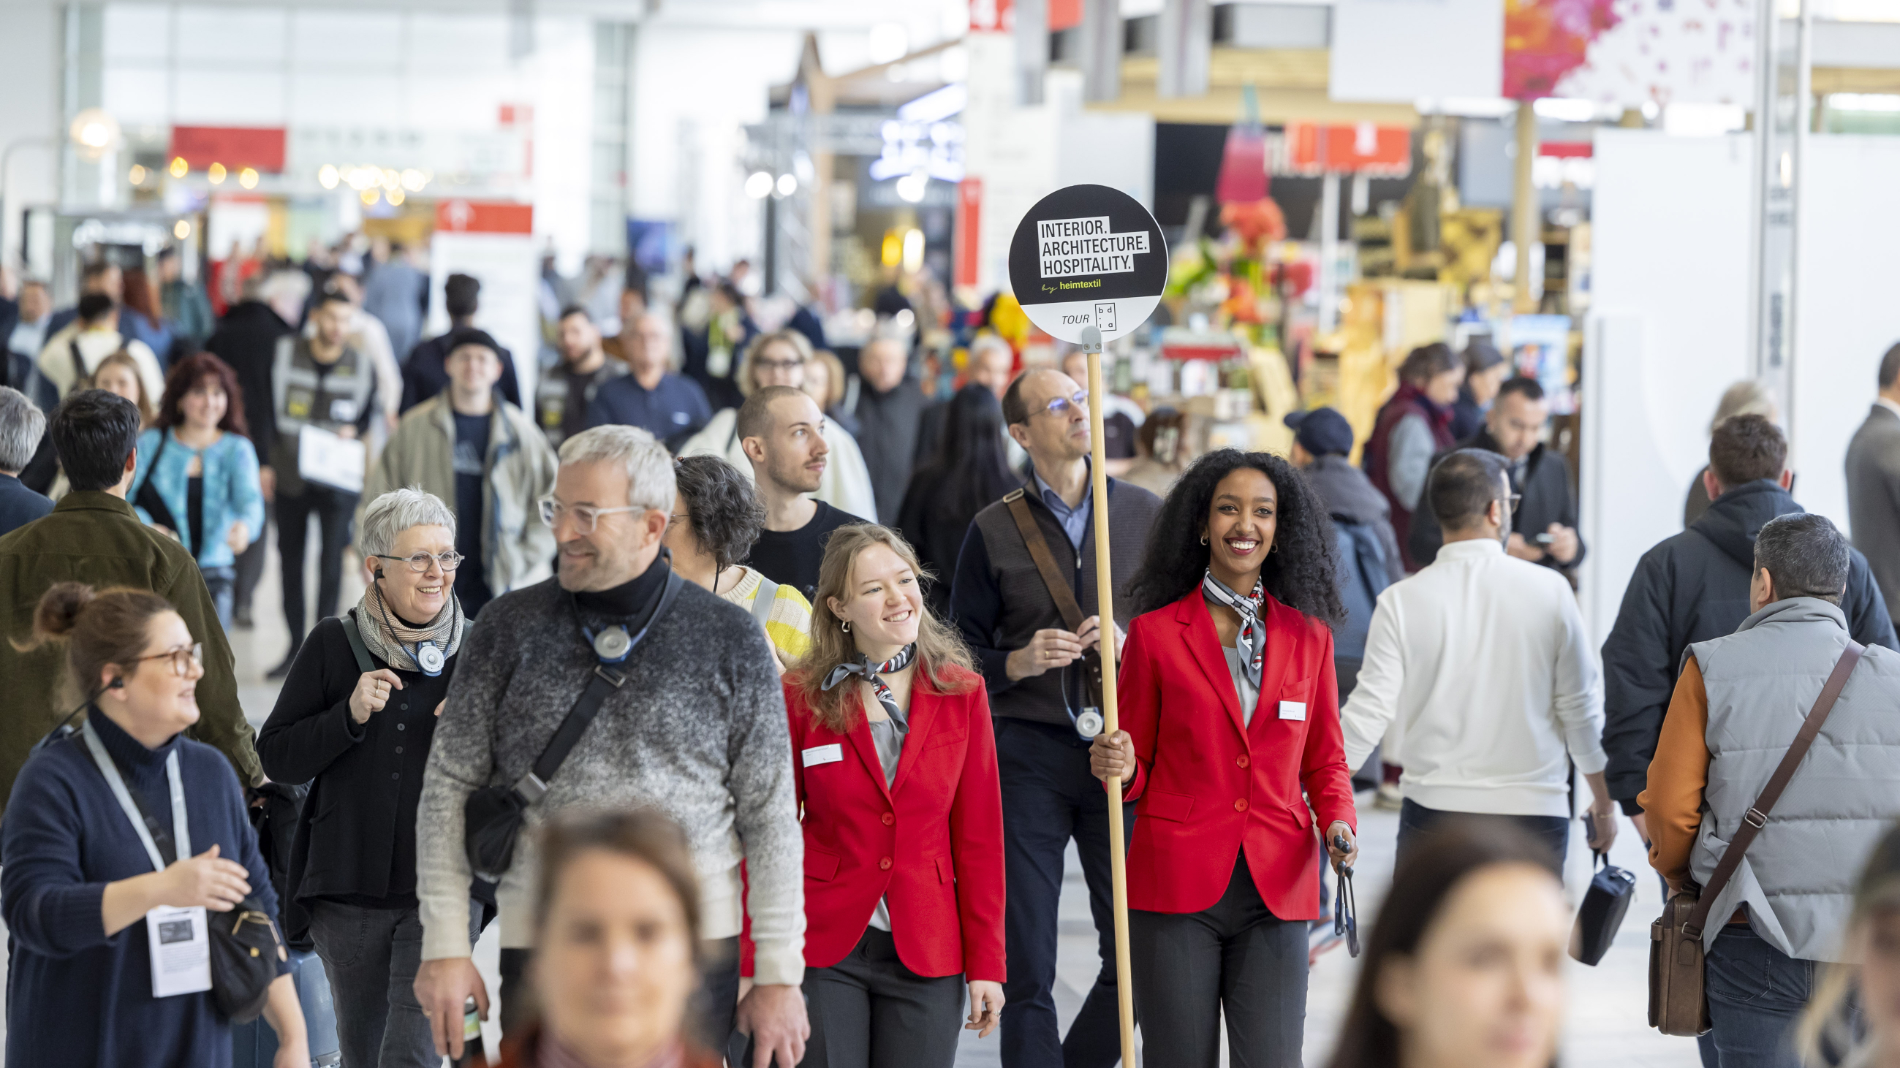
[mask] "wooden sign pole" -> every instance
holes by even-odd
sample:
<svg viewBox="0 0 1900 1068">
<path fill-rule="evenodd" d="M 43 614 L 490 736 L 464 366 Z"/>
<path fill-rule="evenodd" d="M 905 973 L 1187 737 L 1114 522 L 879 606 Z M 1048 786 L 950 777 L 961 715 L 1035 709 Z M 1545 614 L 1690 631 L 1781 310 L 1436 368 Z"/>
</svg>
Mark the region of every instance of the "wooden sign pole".
<svg viewBox="0 0 1900 1068">
<path fill-rule="evenodd" d="M 1099 331 L 1093 326 L 1084 329 L 1083 344 L 1087 355 L 1091 445 L 1091 468 L 1102 683 L 1102 711 L 1106 732 L 1112 735 L 1118 728 L 1114 600 L 1114 581 L 1111 565 L 1104 422 L 1105 401 L 1108 395 L 1102 369 L 1102 345 Z M 1122 1068 L 1135 1068 L 1135 1029 L 1129 941 L 1125 839 L 1121 777 L 1107 779 L 1112 896 Z"/>
</svg>

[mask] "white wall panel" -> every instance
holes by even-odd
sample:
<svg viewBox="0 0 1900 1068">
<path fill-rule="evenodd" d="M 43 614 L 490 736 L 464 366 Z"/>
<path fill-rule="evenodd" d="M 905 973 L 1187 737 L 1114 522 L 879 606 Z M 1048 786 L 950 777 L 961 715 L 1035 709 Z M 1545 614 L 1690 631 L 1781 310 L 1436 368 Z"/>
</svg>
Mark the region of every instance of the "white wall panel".
<svg viewBox="0 0 1900 1068">
<path fill-rule="evenodd" d="M 1337 0 L 1333 7 L 1330 82 L 1330 96 L 1335 100 L 1412 101 L 1421 97 L 1497 97 L 1502 91 L 1504 7 L 1495 0 Z"/>
<path fill-rule="evenodd" d="M 292 59 L 298 68 L 305 69 L 333 64 L 361 68 L 398 66 L 404 62 L 404 16 L 398 11 L 379 12 L 364 8 L 333 10 L 299 8 L 290 12 Z"/>
<path fill-rule="evenodd" d="M 497 126 L 500 104 L 520 101 L 521 92 L 516 80 L 510 77 L 419 77 L 408 79 L 406 111 L 400 115 L 390 114 L 391 122 L 421 129 L 494 130 Z"/>
<path fill-rule="evenodd" d="M 222 65 L 264 66 L 281 63 L 286 59 L 287 12 L 284 8 L 270 7 L 251 8 L 225 5 L 213 7 L 181 6 L 176 10 L 176 58 L 184 63 L 205 61 Z"/>
<path fill-rule="evenodd" d="M 405 79 L 396 73 L 334 73 L 303 70 L 291 75 L 288 121 L 294 125 L 335 126 L 394 126 L 404 107 L 406 92 Z"/>
<path fill-rule="evenodd" d="M 286 78 L 282 73 L 238 70 L 218 70 L 207 67 L 181 71 L 176 74 L 172 121 L 176 124 L 195 125 L 227 125 L 280 126 L 286 123 Z"/>
<path fill-rule="evenodd" d="M 1892 181 L 1900 171 L 1900 137 L 1812 136 L 1804 164 L 1793 422 L 1797 497 L 1807 509 L 1827 515 L 1845 530 L 1848 525 L 1844 461 L 1846 445 L 1873 403 L 1879 359 L 1900 338 L 1900 296 L 1896 295 L 1895 249 L 1900 249 L 1900 212 L 1894 211 Z"/>
<path fill-rule="evenodd" d="M 164 61 L 169 57 L 173 8 L 168 5 L 146 4 L 112 4 L 105 9 L 103 51 L 109 68 L 125 61 L 149 60 Z"/>
<path fill-rule="evenodd" d="M 475 70 L 506 69 L 509 64 L 508 26 L 504 17 L 482 14 L 465 13 L 443 14 L 417 11 L 411 13 L 411 32 L 407 43 L 409 64 L 418 69 L 441 70 L 447 69 L 465 73 Z"/>
<path fill-rule="evenodd" d="M 170 89 L 171 79 L 169 71 L 163 66 L 144 66 L 118 65 L 109 67 L 103 72 L 102 95 L 104 108 L 124 126 L 147 123 L 169 124 L 173 113 Z"/>
</svg>

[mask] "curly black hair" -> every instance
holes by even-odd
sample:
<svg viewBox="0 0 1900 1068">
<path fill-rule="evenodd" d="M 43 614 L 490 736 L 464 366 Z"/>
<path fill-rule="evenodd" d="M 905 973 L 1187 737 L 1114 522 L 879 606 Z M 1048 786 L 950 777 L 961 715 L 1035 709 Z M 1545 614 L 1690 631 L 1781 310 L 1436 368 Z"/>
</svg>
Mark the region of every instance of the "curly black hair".
<svg viewBox="0 0 1900 1068">
<path fill-rule="evenodd" d="M 721 457 L 702 455 L 681 458 L 674 463 L 678 494 L 689 510 L 691 533 L 702 549 L 713 557 L 720 572 L 746 558 L 764 526 L 765 509 L 751 480 Z"/>
<path fill-rule="evenodd" d="M 1339 562 L 1334 530 L 1327 507 L 1303 476 L 1286 460 L 1270 453 L 1220 449 L 1200 457 L 1174 484 L 1156 517 L 1141 564 L 1129 587 L 1136 613 L 1150 612 L 1179 600 L 1200 585 L 1209 564 L 1210 548 L 1201 541 L 1216 487 L 1229 473 L 1240 468 L 1254 468 L 1266 475 L 1276 488 L 1278 501 L 1274 550 L 1266 559 L 1261 576 L 1265 591 L 1284 604 L 1336 627 L 1346 617 L 1339 590 Z"/>
</svg>

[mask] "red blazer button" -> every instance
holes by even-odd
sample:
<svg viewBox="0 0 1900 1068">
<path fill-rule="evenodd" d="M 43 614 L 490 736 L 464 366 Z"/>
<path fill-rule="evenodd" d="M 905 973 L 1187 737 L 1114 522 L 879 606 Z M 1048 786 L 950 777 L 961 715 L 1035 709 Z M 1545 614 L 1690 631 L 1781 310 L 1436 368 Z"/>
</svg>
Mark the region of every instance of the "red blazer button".
<svg viewBox="0 0 1900 1068">
<path fill-rule="evenodd" d="M 887 826 L 894 825 L 895 819 L 892 813 L 887 812 L 882 815 L 882 823 Z"/>
<path fill-rule="evenodd" d="M 1249 767 L 1250 761 L 1247 755 L 1243 754 L 1236 757 L 1236 763 L 1238 767 L 1243 768 Z"/>
<path fill-rule="evenodd" d="M 1248 807 L 1247 799 L 1242 799 L 1237 799 L 1234 803 L 1235 810 L 1239 812 L 1245 812 Z"/>
<path fill-rule="evenodd" d="M 892 858 L 886 857 L 880 860 L 879 864 L 880 870 L 889 870 L 893 865 Z"/>
</svg>

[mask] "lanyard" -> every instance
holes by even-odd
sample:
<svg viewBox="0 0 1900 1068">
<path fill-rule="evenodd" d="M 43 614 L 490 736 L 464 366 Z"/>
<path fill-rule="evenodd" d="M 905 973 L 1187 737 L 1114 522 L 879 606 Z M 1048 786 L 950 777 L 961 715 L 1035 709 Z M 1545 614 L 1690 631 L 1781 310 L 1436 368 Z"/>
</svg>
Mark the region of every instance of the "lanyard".
<svg viewBox="0 0 1900 1068">
<path fill-rule="evenodd" d="M 82 732 L 89 750 L 138 836 L 156 870 L 163 871 L 167 866 L 141 810 L 130 793 L 117 766 L 105 749 L 89 718 L 82 725 Z M 167 757 L 166 767 L 173 818 L 173 836 L 176 860 L 192 856 L 178 752 L 175 748 Z"/>
</svg>

